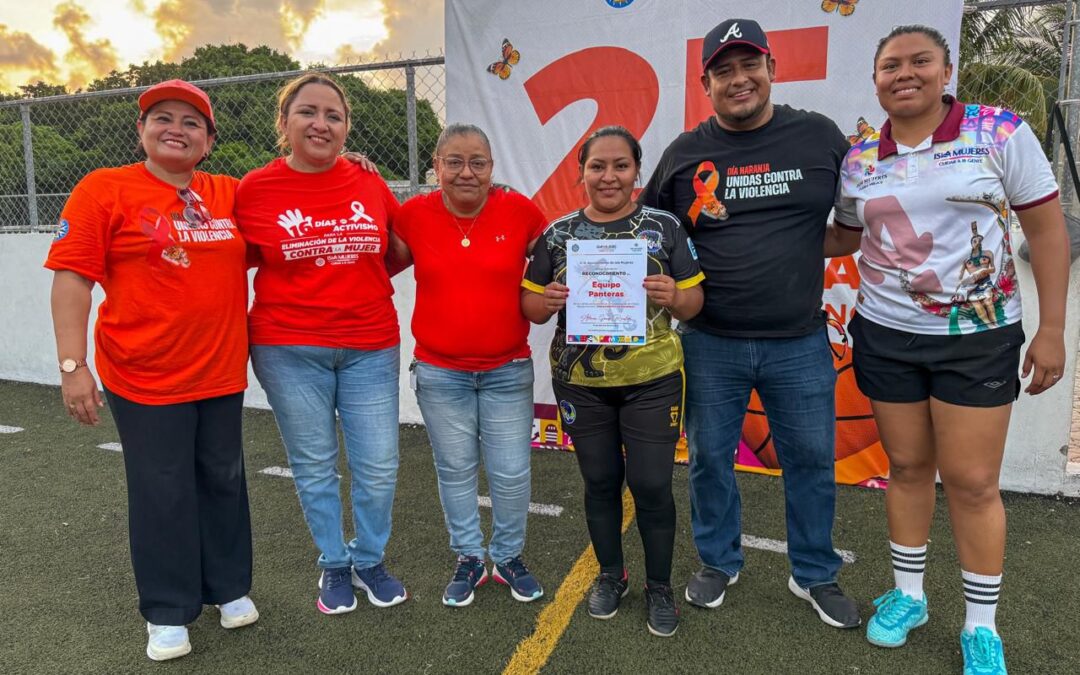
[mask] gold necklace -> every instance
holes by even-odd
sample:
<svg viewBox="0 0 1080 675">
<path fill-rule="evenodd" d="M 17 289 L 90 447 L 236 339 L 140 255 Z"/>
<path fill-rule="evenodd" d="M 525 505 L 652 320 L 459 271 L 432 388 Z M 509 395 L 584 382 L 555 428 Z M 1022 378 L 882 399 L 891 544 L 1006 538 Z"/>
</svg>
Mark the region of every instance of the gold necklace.
<svg viewBox="0 0 1080 675">
<path fill-rule="evenodd" d="M 448 211 L 462 237 L 460 242 L 461 246 L 466 248 L 470 246 L 471 242 L 469 238 L 469 235 L 475 226 L 480 214 L 473 218 L 473 222 L 469 226 L 467 230 L 463 228 L 457 218 L 453 213 Z"/>
<path fill-rule="evenodd" d="M 478 222 L 483 209 L 487 200 L 486 195 L 484 201 L 477 210 L 472 222 L 469 226 L 467 230 L 462 227 L 459 220 L 453 212 L 444 193 L 443 198 L 444 205 L 452 219 L 455 225 L 462 237 L 460 243 L 462 247 L 467 248 L 471 245 L 469 235 Z"/>
</svg>

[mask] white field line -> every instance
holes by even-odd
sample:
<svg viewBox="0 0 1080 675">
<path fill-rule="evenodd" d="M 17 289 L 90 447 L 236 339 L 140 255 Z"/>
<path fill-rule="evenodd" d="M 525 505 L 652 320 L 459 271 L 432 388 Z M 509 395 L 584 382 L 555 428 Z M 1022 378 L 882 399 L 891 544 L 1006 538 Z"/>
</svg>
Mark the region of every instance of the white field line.
<svg viewBox="0 0 1080 675">
<path fill-rule="evenodd" d="M 293 478 L 293 473 L 291 469 L 287 467 L 271 466 L 259 471 L 258 473 L 276 477 Z M 336 476 L 340 479 L 342 476 L 339 474 Z"/>
<path fill-rule="evenodd" d="M 11 434 L 20 432 L 24 431 L 24 428 L 15 426 L 10 426 L 0 425 L 0 433 L 7 434 Z"/>
<path fill-rule="evenodd" d="M 265 474 L 265 475 L 281 477 L 292 478 L 293 476 L 292 470 L 286 467 L 270 466 L 259 471 L 260 474 Z"/>
<path fill-rule="evenodd" d="M 758 537 L 750 535 L 742 535 L 741 542 L 744 547 L 786 554 L 788 550 L 787 542 L 780 540 Z M 854 563 L 856 559 L 855 553 L 847 550 L 836 549 L 836 553 L 840 556 L 845 563 Z"/>
<path fill-rule="evenodd" d="M 109 443 L 104 443 L 97 446 L 100 449 L 116 452 L 122 452 L 122 445 L 117 442 L 107 442 Z"/>
<path fill-rule="evenodd" d="M 528 512 L 533 514 L 559 517 L 563 511 L 563 507 L 556 505 L 534 503 L 530 503 L 528 507 Z M 491 508 L 492 504 L 490 496 L 478 496 L 478 505 L 487 508 Z"/>
</svg>

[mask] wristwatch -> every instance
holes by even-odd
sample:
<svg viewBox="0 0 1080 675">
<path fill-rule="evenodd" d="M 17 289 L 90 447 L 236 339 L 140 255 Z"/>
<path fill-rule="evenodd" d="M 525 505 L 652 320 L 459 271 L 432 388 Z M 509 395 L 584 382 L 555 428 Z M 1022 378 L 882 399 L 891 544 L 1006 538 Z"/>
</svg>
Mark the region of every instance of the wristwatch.
<svg viewBox="0 0 1080 675">
<path fill-rule="evenodd" d="M 63 359 L 59 364 L 59 370 L 63 373 L 73 373 L 80 367 L 86 367 L 87 365 L 86 361 L 81 359 L 79 360 L 67 358 L 69 359 Z"/>
</svg>

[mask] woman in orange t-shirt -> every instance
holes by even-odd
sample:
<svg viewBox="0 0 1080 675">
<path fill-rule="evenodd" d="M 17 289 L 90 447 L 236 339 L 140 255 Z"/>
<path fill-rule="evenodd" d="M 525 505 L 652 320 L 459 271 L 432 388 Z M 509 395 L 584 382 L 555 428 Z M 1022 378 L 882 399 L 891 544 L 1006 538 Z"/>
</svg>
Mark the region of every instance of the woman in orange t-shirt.
<svg viewBox="0 0 1080 675">
<path fill-rule="evenodd" d="M 106 291 L 95 328 L 95 361 L 122 444 L 127 479 L 130 547 L 141 612 L 148 622 L 148 656 L 155 661 L 176 658 L 191 651 L 185 624 L 193 622 L 206 604 L 218 604 L 225 629 L 254 623 L 259 615 L 248 596 L 253 556 L 241 437 L 241 418 L 247 359 L 245 245 L 232 220 L 236 179 L 195 171 L 213 147 L 216 131 L 210 100 L 203 91 L 185 81 L 171 80 L 151 87 L 140 96 L 137 128 L 145 162 L 93 171 L 75 187 L 63 211 L 45 266 L 53 270 L 52 311 L 66 412 L 83 425 L 98 425 L 102 400 L 87 361 L 87 329 L 94 283 Z"/>
<path fill-rule="evenodd" d="M 417 286 L 412 328 L 416 341 L 412 383 L 432 446 L 451 549 L 458 555 L 454 571 L 441 600 L 446 606 L 462 607 L 472 603 L 475 588 L 488 580 L 485 557 L 492 559 L 494 580 L 509 586 L 513 598 L 526 603 L 543 596 L 543 589 L 522 559 L 531 486 L 530 459 L 533 412 L 533 369 L 528 342 L 529 324 L 520 308 L 519 287 L 528 252 L 547 224 L 542 212 L 526 197 L 503 186 L 492 186 L 493 163 L 489 139 L 475 125 L 451 124 L 442 132 L 436 144 L 434 167 L 440 190 L 412 198 L 402 208 L 395 223 L 394 242 L 400 261 L 413 260 Z M 482 457 L 493 506 L 492 536 L 485 551 L 477 504 L 477 484 Z"/>
<path fill-rule="evenodd" d="M 335 80 L 321 73 L 308 73 L 287 83 L 278 94 L 279 143 L 289 154 L 245 175 L 237 191 L 237 219 L 259 268 L 254 280 L 255 299 L 249 317 L 253 369 L 267 395 L 283 439 L 304 515 L 320 555 L 318 610 L 329 615 L 352 611 L 358 605 L 351 586 L 364 589 L 371 604 L 386 608 L 406 600 L 405 587 L 384 568 L 383 557 L 389 536 L 398 465 L 398 410 L 399 332 L 386 260 L 388 230 L 400 206 L 383 180 L 340 156 L 349 127 L 350 110 L 346 94 Z M 351 498 L 356 537 L 345 543 L 337 462 L 339 452 L 335 413 L 341 418 L 351 479 Z"/>
</svg>

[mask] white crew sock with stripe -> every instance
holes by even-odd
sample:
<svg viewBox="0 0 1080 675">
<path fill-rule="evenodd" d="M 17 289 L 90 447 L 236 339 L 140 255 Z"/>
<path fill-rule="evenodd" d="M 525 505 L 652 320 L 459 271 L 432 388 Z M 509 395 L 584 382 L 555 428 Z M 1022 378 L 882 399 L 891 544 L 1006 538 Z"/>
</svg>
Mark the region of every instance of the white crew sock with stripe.
<svg viewBox="0 0 1080 675">
<path fill-rule="evenodd" d="M 996 611 L 1001 587 L 1002 575 L 995 576 L 981 575 L 962 570 L 962 575 L 966 607 L 966 618 L 964 628 L 965 632 L 973 633 L 977 627 L 985 627 L 997 635 L 995 620 Z"/>
<path fill-rule="evenodd" d="M 896 587 L 904 593 L 916 600 L 924 600 L 923 581 L 925 569 L 927 552 L 927 545 L 916 547 L 903 546 L 890 541 L 892 563 Z"/>
</svg>

